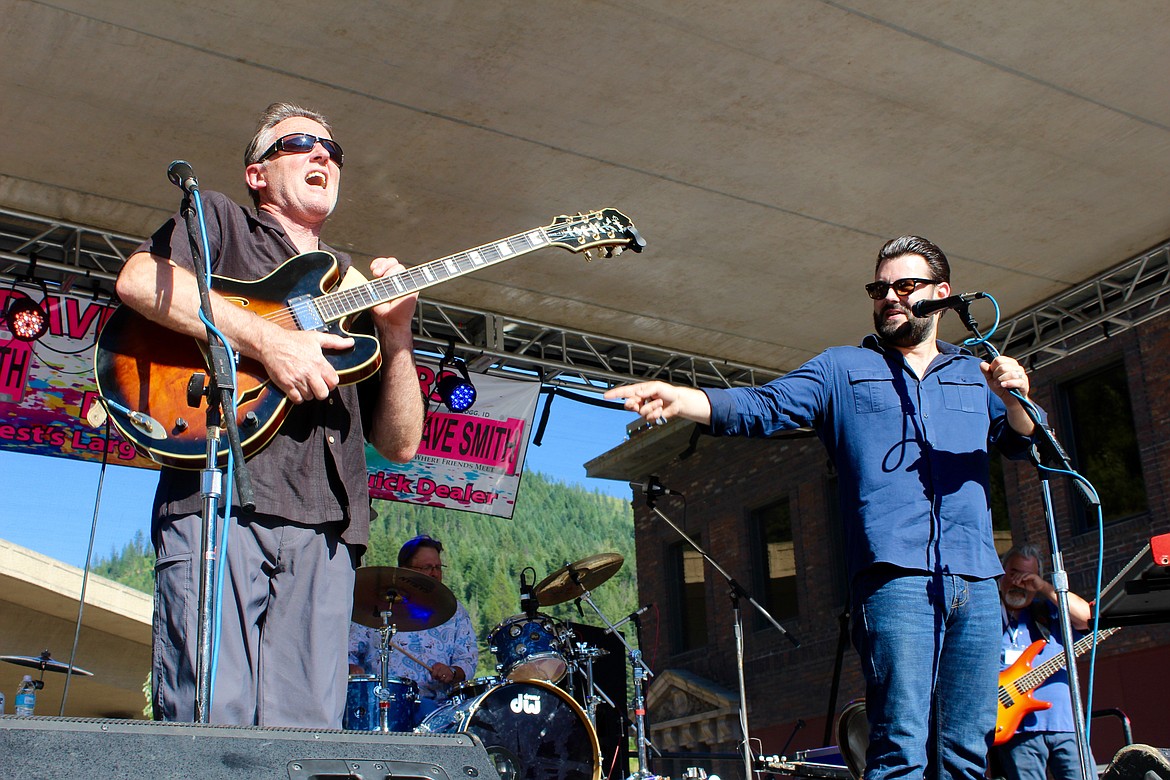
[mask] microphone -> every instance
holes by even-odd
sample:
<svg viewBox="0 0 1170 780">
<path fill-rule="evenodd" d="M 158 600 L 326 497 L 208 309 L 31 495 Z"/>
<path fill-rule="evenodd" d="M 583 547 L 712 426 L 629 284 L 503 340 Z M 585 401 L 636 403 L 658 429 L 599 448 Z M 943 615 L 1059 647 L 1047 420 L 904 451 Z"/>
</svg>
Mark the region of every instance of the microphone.
<svg viewBox="0 0 1170 780">
<path fill-rule="evenodd" d="M 650 476 L 646 481 L 640 482 L 628 482 L 629 486 L 636 491 L 640 491 L 642 494 L 654 497 L 664 495 L 670 495 L 683 496 L 680 492 L 669 489 L 663 486 L 658 480 L 657 476 Z"/>
<path fill-rule="evenodd" d="M 521 609 L 530 620 L 535 617 L 538 610 L 539 604 L 533 593 L 532 586 L 527 582 L 524 570 L 520 574 L 520 605 Z"/>
<path fill-rule="evenodd" d="M 199 186 L 192 167 L 188 162 L 181 160 L 175 160 L 168 167 L 167 172 L 169 180 L 181 189 L 188 193 L 198 190 Z"/>
<path fill-rule="evenodd" d="M 924 317 L 937 311 L 965 306 L 976 299 L 986 297 L 986 292 L 970 292 L 938 299 L 919 300 L 911 306 L 911 313 L 916 317 Z"/>
<path fill-rule="evenodd" d="M 652 608 L 653 604 L 652 603 L 644 606 L 631 613 L 614 624 L 611 628 L 607 629 L 607 634 L 612 632 L 626 623 L 637 618 Z"/>
</svg>

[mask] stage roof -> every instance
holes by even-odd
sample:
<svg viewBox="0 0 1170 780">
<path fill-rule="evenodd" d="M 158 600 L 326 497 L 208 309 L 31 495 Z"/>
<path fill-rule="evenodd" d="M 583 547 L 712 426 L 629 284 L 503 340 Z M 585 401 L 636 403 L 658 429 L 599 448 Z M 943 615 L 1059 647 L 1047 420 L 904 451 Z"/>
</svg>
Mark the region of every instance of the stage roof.
<svg viewBox="0 0 1170 780">
<path fill-rule="evenodd" d="M 179 192 L 165 177 L 172 159 L 190 160 L 202 186 L 245 199 L 240 158 L 257 114 L 270 100 L 297 100 L 329 114 L 347 154 L 341 202 L 325 239 L 363 258 L 392 253 L 412 265 L 549 223 L 555 215 L 612 206 L 630 217 L 649 243 L 645 253 L 586 263 L 578 256 L 548 248 L 432 289 L 428 298 L 614 340 L 784 372 L 832 343 L 855 343 L 872 325 L 862 286 L 884 239 L 912 231 L 938 242 L 951 258 L 956 289 L 990 291 L 1009 317 L 1060 294 L 1170 237 L 1170 80 L 1166 76 L 1170 13 L 1159 2 L 1060 2 L 980 4 L 915 0 L 680 2 L 676 0 L 496 2 L 264 3 L 103 0 L 0 0 L 0 104 L 6 127 L 0 206 L 133 236 L 145 235 L 178 206 Z M 950 316 L 947 336 L 962 335 Z"/>
</svg>

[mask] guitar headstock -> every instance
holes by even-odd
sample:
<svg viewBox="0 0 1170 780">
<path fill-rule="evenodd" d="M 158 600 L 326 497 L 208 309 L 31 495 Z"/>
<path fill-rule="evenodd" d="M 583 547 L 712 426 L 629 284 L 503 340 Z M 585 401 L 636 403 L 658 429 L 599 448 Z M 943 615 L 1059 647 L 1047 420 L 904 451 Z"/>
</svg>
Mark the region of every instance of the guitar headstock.
<svg viewBox="0 0 1170 780">
<path fill-rule="evenodd" d="M 607 258 L 627 248 L 640 253 L 647 243 L 629 219 L 619 211 L 608 208 L 574 216 L 560 215 L 544 230 L 551 244 L 576 252 L 585 252 L 589 257 L 593 248 L 604 248 Z"/>
</svg>

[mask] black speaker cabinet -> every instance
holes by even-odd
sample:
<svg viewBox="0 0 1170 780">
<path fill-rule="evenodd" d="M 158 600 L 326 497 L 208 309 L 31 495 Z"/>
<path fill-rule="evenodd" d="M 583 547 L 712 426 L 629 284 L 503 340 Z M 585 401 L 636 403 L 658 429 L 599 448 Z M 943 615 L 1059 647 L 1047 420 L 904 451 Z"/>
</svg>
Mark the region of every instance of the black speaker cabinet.
<svg viewBox="0 0 1170 780">
<path fill-rule="evenodd" d="M 413 780 L 498 780 L 498 775 L 483 745 L 472 734 L 458 733 L 449 735 L 363 732 L 223 726 L 119 720 L 0 716 L 0 778 L 16 780 L 81 780 L 184 778 L 247 780 L 319 780 L 347 778 Z"/>
</svg>

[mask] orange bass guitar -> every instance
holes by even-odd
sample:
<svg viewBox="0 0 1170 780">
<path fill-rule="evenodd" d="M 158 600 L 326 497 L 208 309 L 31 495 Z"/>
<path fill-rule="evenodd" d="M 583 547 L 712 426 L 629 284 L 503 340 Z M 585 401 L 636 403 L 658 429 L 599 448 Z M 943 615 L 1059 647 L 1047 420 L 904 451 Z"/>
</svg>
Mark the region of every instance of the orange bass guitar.
<svg viewBox="0 0 1170 780">
<path fill-rule="evenodd" d="M 1048 643 L 1042 639 L 1031 644 L 1013 664 L 999 674 L 997 715 L 993 743 L 998 746 L 1008 741 L 1016 732 L 1023 719 L 1032 712 L 1051 708 L 1051 703 L 1036 699 L 1032 693 L 1050 677 L 1066 667 L 1065 657 L 1063 653 L 1050 659 L 1033 669 L 1032 662 Z M 1092 647 L 1093 635 L 1082 638 L 1073 645 L 1074 656 L 1078 657 Z M 1115 627 L 1101 630 L 1096 634 L 1099 642 L 1119 630 Z"/>
</svg>

